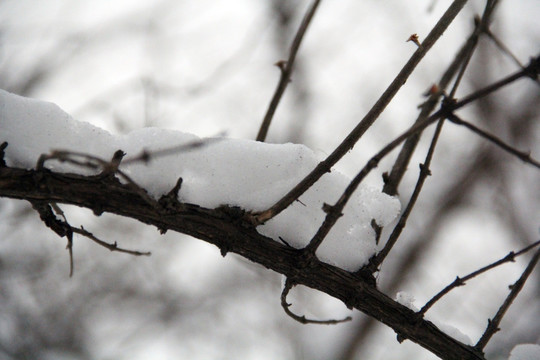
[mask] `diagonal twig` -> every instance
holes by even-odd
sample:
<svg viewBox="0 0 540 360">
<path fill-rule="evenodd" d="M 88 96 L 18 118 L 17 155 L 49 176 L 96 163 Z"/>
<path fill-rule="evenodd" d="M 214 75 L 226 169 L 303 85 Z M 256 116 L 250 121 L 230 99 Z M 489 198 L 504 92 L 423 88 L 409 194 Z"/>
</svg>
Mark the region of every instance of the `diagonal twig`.
<svg viewBox="0 0 540 360">
<path fill-rule="evenodd" d="M 442 118 L 438 123 L 434 134 L 425 160 L 423 164 L 420 164 L 420 173 L 417 182 L 410 199 L 398 222 L 394 228 L 385 245 L 381 251 L 374 257 L 370 261 L 368 266 L 371 272 L 375 272 L 379 266 L 380 266 L 395 244 L 405 226 L 407 220 L 419 196 L 425 181 L 431 174 L 429 168 L 437 142 L 441 132 L 444 121 Z"/>
<path fill-rule="evenodd" d="M 475 346 L 476 349 L 483 349 L 495 333 L 500 330 L 498 327 L 505 314 L 521 290 L 540 258 L 540 249 L 538 249 L 530 261 L 527 267 L 519 279 L 514 284 L 510 286 L 511 291 L 497 312 L 494 318 L 488 321 L 488 325 L 484 333 Z"/>
<path fill-rule="evenodd" d="M 491 93 L 496 91 L 505 86 L 515 81 L 524 77 L 529 77 L 534 80 L 538 80 L 538 75 L 540 72 L 540 56 L 535 57 L 537 58 L 532 58 L 530 62 L 526 67 L 521 70 L 502 79 L 488 86 L 460 99 L 456 105 L 453 109 L 455 110 L 481 98 L 486 96 Z"/>
<path fill-rule="evenodd" d="M 486 139 L 502 149 L 507 152 L 517 157 L 521 160 L 534 166 L 540 169 L 540 162 L 531 157 L 529 152 L 520 151 L 509 145 L 504 142 L 497 137 L 485 131 L 466 121 L 462 119 L 458 116 L 452 113 L 446 118 L 450 121 L 458 125 L 461 125 L 471 130 L 476 134 Z"/>
<path fill-rule="evenodd" d="M 299 197 L 321 177 L 326 173 L 330 171 L 331 167 L 339 161 L 356 143 L 360 138 L 371 126 L 390 102 L 408 78 L 425 55 L 440 37 L 457 15 L 466 4 L 468 0 L 454 0 L 447 10 L 439 20 L 423 42 L 413 54 L 392 82 L 369 111 L 359 123 L 343 141 L 325 160 L 320 163 L 301 181 L 282 198 L 271 207 L 261 212 L 253 214 L 253 223 L 257 224 L 261 224 L 280 213 Z"/>
<path fill-rule="evenodd" d="M 344 208 L 348 201 L 363 179 L 376 167 L 383 157 L 384 157 L 409 137 L 422 131 L 428 126 L 439 119 L 454 116 L 453 111 L 462 107 L 469 103 L 469 99 L 474 95 L 479 93 L 485 96 L 501 87 L 503 83 L 508 84 L 524 77 L 531 76 L 532 73 L 540 70 L 540 56 L 539 58 L 531 60 L 531 64 L 526 68 L 495 83 L 475 93 L 464 100 L 458 101 L 451 99 L 445 99 L 441 105 L 441 109 L 423 121 L 415 123 L 406 131 L 392 141 L 371 158 L 358 174 L 353 178 L 339 199 L 334 206 L 327 205 L 322 208 L 327 214 L 322 224 L 305 249 L 307 254 L 314 254 L 326 236 L 342 214 Z M 273 210 L 271 208 L 267 211 Z"/>
<path fill-rule="evenodd" d="M 421 121 L 429 116 L 435 108 L 441 96 L 445 91 L 451 80 L 458 71 L 464 72 L 466 63 L 471 57 L 478 43 L 479 38 L 485 29 L 488 29 L 488 25 L 498 0 L 489 0 L 486 4 L 481 20 L 475 23 L 475 27 L 471 34 L 465 42 L 448 67 L 437 84 L 437 91 L 432 94 L 421 106 L 421 110 L 415 122 Z M 405 172 L 412 156 L 420 139 L 420 134 L 411 137 L 406 140 L 398 155 L 383 187 L 383 192 L 395 196 L 398 192 L 398 187 Z M 458 81 L 456 81 L 453 88 L 457 88 Z"/>
<path fill-rule="evenodd" d="M 308 254 L 314 254 L 326 236 L 342 214 L 343 209 L 354 192 L 362 181 L 378 164 L 383 158 L 409 137 L 424 130 L 429 125 L 445 116 L 445 109 L 440 110 L 421 122 L 416 123 L 407 130 L 388 144 L 369 160 L 365 166 L 361 170 L 351 181 L 337 202 L 332 206 L 327 204 L 322 208 L 327 214 L 324 221 L 305 249 Z"/>
<path fill-rule="evenodd" d="M 80 228 L 71 227 L 72 232 L 86 237 L 90 239 L 99 245 L 106 248 L 111 251 L 114 251 L 128 254 L 136 256 L 150 256 L 151 252 L 148 251 L 144 252 L 135 250 L 131 250 L 118 247 L 116 241 L 112 244 L 106 242 L 96 237 L 91 233 L 82 227 Z"/>
<path fill-rule="evenodd" d="M 308 28 L 320 3 L 320 0 L 314 0 L 310 7 L 308 9 L 302 21 L 291 46 L 288 60 L 279 62 L 275 64 L 280 68 L 281 74 L 278 84 L 268 108 L 256 138 L 257 141 L 264 142 L 266 138 L 270 124 L 281 99 L 289 83 L 297 53 Z"/>
<path fill-rule="evenodd" d="M 504 257 L 463 277 L 458 277 L 450 284 L 434 296 L 420 309 L 419 313 L 424 314 L 439 300 L 448 293 L 456 287 L 463 286 L 465 282 L 479 275 L 492 269 L 508 262 L 513 262 L 515 259 L 517 257 L 524 254 L 540 244 L 540 241 L 536 241 L 536 242 L 528 246 L 517 252 L 511 252 Z"/>
</svg>

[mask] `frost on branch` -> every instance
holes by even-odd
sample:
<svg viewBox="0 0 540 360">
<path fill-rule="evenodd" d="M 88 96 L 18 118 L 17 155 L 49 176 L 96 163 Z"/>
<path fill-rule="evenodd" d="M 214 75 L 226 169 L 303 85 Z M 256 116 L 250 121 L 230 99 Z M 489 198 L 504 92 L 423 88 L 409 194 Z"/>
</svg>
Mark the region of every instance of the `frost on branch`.
<svg viewBox="0 0 540 360">
<path fill-rule="evenodd" d="M 144 128 L 125 135 L 113 135 L 88 123 L 76 121 L 54 104 L 25 98 L 0 90 L 0 142 L 7 141 L 6 164 L 13 167 L 34 168 L 40 156 L 55 150 L 65 150 L 87 154 L 109 160 L 121 148 L 127 155 L 119 168 L 156 199 L 172 190 L 179 178 L 183 180 L 178 200 L 208 208 L 215 208 L 221 205 L 238 206 L 249 211 L 261 211 L 271 206 L 304 177 L 319 161 L 312 150 L 302 145 L 292 144 L 270 144 L 247 140 L 222 138 L 193 148 L 166 155 L 150 157 L 149 161 L 128 161 L 144 152 L 148 154 L 200 140 L 197 136 L 176 131 L 154 128 Z M 374 232 L 370 224 L 373 219 L 382 227 L 394 219 L 400 208 L 398 200 L 382 193 L 376 189 L 365 186 L 360 188 L 341 218 L 316 253 L 321 260 L 351 271 L 359 269 L 376 251 Z M 324 176 L 291 206 L 276 217 L 258 227 L 258 231 L 278 241 L 282 239 L 292 246 L 299 248 L 307 244 L 324 219 L 323 204 L 336 202 L 349 180 L 335 170 Z M 47 161 L 46 167 L 53 171 L 92 175 L 90 169 L 56 161 Z"/>
</svg>

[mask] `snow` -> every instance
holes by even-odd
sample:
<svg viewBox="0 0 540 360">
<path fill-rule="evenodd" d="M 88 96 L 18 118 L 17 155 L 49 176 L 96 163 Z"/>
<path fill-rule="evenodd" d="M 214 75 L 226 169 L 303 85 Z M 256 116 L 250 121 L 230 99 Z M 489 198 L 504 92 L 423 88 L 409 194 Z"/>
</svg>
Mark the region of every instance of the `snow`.
<svg viewBox="0 0 540 360">
<path fill-rule="evenodd" d="M 213 138 L 203 146 L 153 158 L 149 163 L 135 162 L 121 164 L 120 168 L 155 199 L 171 190 L 180 176 L 183 180 L 178 200 L 210 208 L 226 204 L 254 211 L 264 210 L 277 201 L 314 168 L 319 161 L 314 152 L 303 145 L 291 144 L 270 144 L 241 139 Z M 39 156 L 55 150 L 67 150 L 81 152 L 109 160 L 118 148 L 127 153 L 124 162 L 145 150 L 151 152 L 203 140 L 192 134 L 157 128 L 143 128 L 124 135 L 113 135 L 88 123 L 76 121 L 55 104 L 22 97 L 0 90 L 0 142 L 7 141 L 6 160 L 8 166 L 34 168 Z M 358 270 L 376 252 L 375 235 L 370 225 L 372 218 L 383 227 L 396 217 L 400 209 L 400 201 L 373 188 L 361 185 L 345 209 L 344 214 L 331 231 L 317 252 L 318 259 L 350 271 Z M 277 216 L 258 228 L 259 232 L 278 241 L 280 237 L 296 248 L 305 247 L 324 219 L 323 203 L 333 204 L 341 195 L 349 180 L 343 174 L 333 171 L 324 176 L 296 202 Z M 55 171 L 91 174 L 93 170 L 55 161 L 46 161 L 46 167 Z"/>
<path fill-rule="evenodd" d="M 396 293 L 396 297 L 395 300 L 402 305 L 416 312 L 420 311 L 419 310 L 414 304 L 415 299 L 414 296 L 404 291 L 400 291 Z"/>
<path fill-rule="evenodd" d="M 443 332 L 457 340 L 465 344 L 469 345 L 473 345 L 471 338 L 452 325 L 447 324 L 437 319 L 432 319 L 428 314 L 427 318 L 432 322 Z M 411 294 L 404 291 L 400 291 L 396 293 L 395 300 L 402 305 L 418 313 L 419 308 L 414 305 L 415 297 Z"/>
<path fill-rule="evenodd" d="M 441 331 L 464 344 L 469 345 L 473 345 L 473 343 L 471 339 L 468 335 L 465 334 L 457 328 L 451 325 L 436 320 L 430 319 Z"/>
<path fill-rule="evenodd" d="M 536 360 L 540 359 L 540 345 L 536 344 L 519 344 L 514 347 L 510 353 L 509 360 Z"/>
</svg>

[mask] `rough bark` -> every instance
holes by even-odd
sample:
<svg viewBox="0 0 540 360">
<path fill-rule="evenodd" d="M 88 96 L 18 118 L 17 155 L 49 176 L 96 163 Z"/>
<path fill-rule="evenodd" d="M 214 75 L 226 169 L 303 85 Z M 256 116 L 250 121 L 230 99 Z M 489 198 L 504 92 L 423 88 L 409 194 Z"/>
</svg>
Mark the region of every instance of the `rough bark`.
<svg viewBox="0 0 540 360">
<path fill-rule="evenodd" d="M 224 256 L 229 252 L 235 253 L 263 266 L 286 276 L 293 282 L 319 290 L 341 300 L 349 307 L 359 310 L 392 328 L 398 335 L 398 341 L 408 339 L 422 346 L 443 359 L 484 359 L 483 353 L 448 336 L 430 322 L 418 316 L 415 312 L 393 300 L 377 289 L 371 277 L 357 273 L 351 273 L 312 258 L 307 258 L 302 250 L 294 249 L 258 233 L 255 227 L 248 221 L 244 211 L 238 208 L 225 206 L 214 209 L 208 209 L 193 204 L 179 203 L 174 196 L 165 196 L 154 206 L 140 196 L 140 189 L 134 189 L 133 185 L 122 184 L 112 175 L 85 176 L 74 174 L 55 173 L 48 170 L 30 170 L 7 167 L 0 167 L 0 196 L 15 199 L 71 204 L 91 209 L 97 215 L 107 212 L 129 217 L 156 227 L 162 232 L 170 230 L 186 234 L 216 245 Z"/>
</svg>

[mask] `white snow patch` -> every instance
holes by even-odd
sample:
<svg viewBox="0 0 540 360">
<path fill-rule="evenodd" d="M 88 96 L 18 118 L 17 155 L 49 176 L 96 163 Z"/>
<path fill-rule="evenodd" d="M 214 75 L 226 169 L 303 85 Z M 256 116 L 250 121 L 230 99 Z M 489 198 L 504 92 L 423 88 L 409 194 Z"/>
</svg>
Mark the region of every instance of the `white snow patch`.
<svg viewBox="0 0 540 360">
<path fill-rule="evenodd" d="M 181 201 L 212 208 L 222 205 L 239 206 L 247 210 L 258 211 L 268 208 L 283 196 L 316 166 L 319 161 L 313 151 L 303 145 L 291 144 L 269 144 L 249 140 L 221 138 L 202 147 L 152 159 L 148 165 L 140 162 L 121 165 L 121 169 L 152 196 L 158 198 L 172 189 L 179 177 L 184 178 L 179 196 Z M 165 149 L 200 140 L 196 135 L 158 128 L 146 128 L 134 131 L 126 135 L 113 135 L 88 123 L 77 121 L 54 104 L 22 97 L 0 90 L 0 142 L 7 141 L 6 160 L 8 166 L 34 168 L 40 155 L 49 153 L 55 149 L 67 150 L 86 153 L 109 161 L 116 150 L 120 149 L 127 153 L 126 159 L 139 155 L 144 149 L 150 152 Z M 342 216 L 317 251 L 317 255 L 321 260 L 351 271 L 356 270 L 366 263 L 376 250 L 373 231 L 370 225 L 372 218 L 381 226 L 387 225 L 400 211 L 400 202 L 376 189 L 361 185 L 349 202 Z M 278 241 L 280 237 L 296 248 L 305 247 L 326 216 L 321 208 L 323 203 L 334 204 L 350 180 L 338 172 L 333 171 L 324 176 L 295 203 L 276 217 L 258 228 L 261 233 Z M 91 174 L 90 170 L 54 161 L 48 161 L 45 166 L 53 171 Z"/>
<path fill-rule="evenodd" d="M 465 334 L 457 328 L 451 325 L 434 320 L 431 320 L 440 330 L 455 339 L 467 345 L 473 345 L 471 338 L 467 335 Z"/>
<path fill-rule="evenodd" d="M 396 296 L 395 300 L 402 305 L 416 312 L 420 311 L 419 310 L 414 304 L 415 300 L 414 296 L 404 291 L 396 292 Z"/>
</svg>

